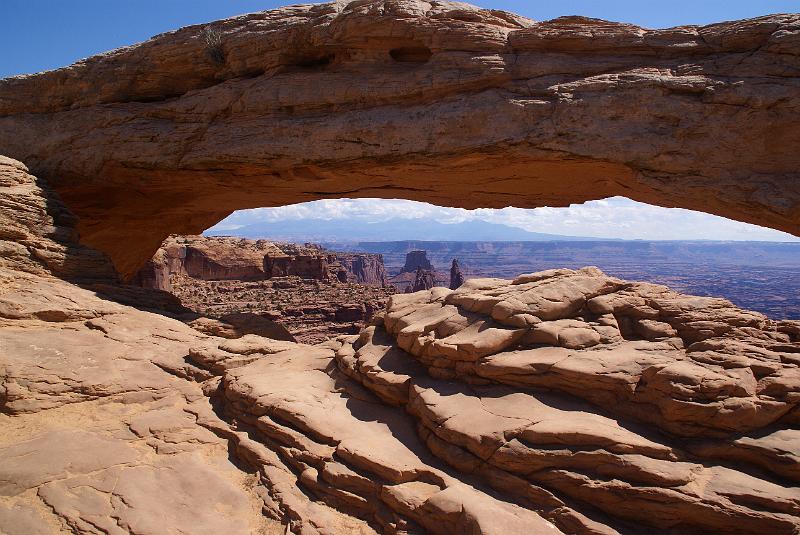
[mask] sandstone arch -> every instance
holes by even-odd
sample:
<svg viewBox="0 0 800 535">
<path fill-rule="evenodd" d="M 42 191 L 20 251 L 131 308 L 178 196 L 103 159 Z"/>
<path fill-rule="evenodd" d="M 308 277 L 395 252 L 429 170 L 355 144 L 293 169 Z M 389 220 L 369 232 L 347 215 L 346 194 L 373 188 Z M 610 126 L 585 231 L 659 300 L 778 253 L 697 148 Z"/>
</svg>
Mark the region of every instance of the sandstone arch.
<svg viewBox="0 0 800 535">
<path fill-rule="evenodd" d="M 54 71 L 0 81 L 0 152 L 20 160 L 51 183 L 78 217 L 83 243 L 106 252 L 123 275 L 130 276 L 169 232 L 192 233 L 203 230 L 236 209 L 292 203 L 327 197 L 399 197 L 465 207 L 564 205 L 617 194 L 649 203 L 696 209 L 800 234 L 800 15 L 776 15 L 745 21 L 657 30 L 576 17 L 537 23 L 512 14 L 445 2 L 370 0 L 285 8 L 182 29 Z"/>
</svg>

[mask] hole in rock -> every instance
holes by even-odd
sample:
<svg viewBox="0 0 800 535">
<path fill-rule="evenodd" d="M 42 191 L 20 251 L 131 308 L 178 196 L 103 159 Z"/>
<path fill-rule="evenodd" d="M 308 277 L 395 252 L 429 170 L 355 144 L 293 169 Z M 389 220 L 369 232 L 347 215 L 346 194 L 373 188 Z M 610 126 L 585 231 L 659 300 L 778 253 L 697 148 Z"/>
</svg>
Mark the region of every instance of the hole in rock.
<svg viewBox="0 0 800 535">
<path fill-rule="evenodd" d="M 172 291 L 190 309 L 222 319 L 232 332 L 272 332 L 272 336 L 316 343 L 337 334 L 357 333 L 365 321 L 383 308 L 390 294 L 435 286 L 456 287 L 465 279 L 487 277 L 514 279 L 521 274 L 559 268 L 597 267 L 607 274 L 625 280 L 658 283 L 684 294 L 726 298 L 742 308 L 757 311 L 775 319 L 800 319 L 800 241 L 791 235 L 690 210 L 662 208 L 618 197 L 561 208 L 456 210 L 408 200 L 330 199 L 294 205 L 238 211 L 207 230 L 203 236 L 172 236 L 136 279 L 141 285 Z M 665 325 L 617 318 L 623 339 L 639 339 L 655 336 Z M 571 315 L 584 321 L 599 321 L 596 311 L 581 308 Z"/>
<path fill-rule="evenodd" d="M 297 58 L 292 62 L 294 66 L 307 69 L 324 67 L 332 63 L 335 58 L 335 54 L 331 53 L 325 54 L 315 54 L 304 56 Z"/>
<path fill-rule="evenodd" d="M 416 63 L 426 63 L 432 57 L 432 52 L 429 48 L 422 46 L 409 46 L 390 49 L 389 54 L 396 62 Z"/>
</svg>

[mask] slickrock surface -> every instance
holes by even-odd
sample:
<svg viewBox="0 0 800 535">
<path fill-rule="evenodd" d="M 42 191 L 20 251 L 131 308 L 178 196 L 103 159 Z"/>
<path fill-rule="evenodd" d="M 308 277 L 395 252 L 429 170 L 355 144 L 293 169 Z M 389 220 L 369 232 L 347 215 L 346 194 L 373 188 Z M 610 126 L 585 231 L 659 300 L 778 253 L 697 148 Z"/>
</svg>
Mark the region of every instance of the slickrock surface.
<svg viewBox="0 0 800 535">
<path fill-rule="evenodd" d="M 10 212 L 29 213 L 20 242 L 3 239 L 3 250 L 11 250 L 0 271 L 0 533 L 67 533 L 159 534 L 168 533 L 284 533 L 284 526 L 296 533 L 422 533 L 421 525 L 436 533 L 515 533 L 530 529 L 559 532 L 532 510 L 502 500 L 454 475 L 415 439 L 413 422 L 389 406 L 384 408 L 357 383 L 336 372 L 333 352 L 342 345 L 310 346 L 251 335 L 230 339 L 202 335 L 179 320 L 102 299 L 94 292 L 54 277 L 36 251 L 43 248 L 61 252 L 53 238 L 60 237 L 47 212 L 29 210 L 45 192 L 31 187 L 34 180 L 18 162 L 2 160 L 2 195 Z M 285 405 L 287 416 L 261 412 L 260 407 L 273 402 Z M 309 437 L 282 422 L 289 420 L 306 432 L 313 424 L 325 435 Z M 257 376 L 233 374 L 255 364 Z M 273 435 L 292 444 L 288 448 L 269 438 L 271 420 Z M 255 417 L 231 411 L 234 406 L 257 412 Z M 245 401 L 255 395 L 262 405 Z"/>
<path fill-rule="evenodd" d="M 664 287 L 610 278 L 595 268 L 534 273 L 513 280 L 473 279 L 454 291 L 444 288 L 392 296 L 385 311 L 360 333 L 313 346 L 239 333 L 211 337 L 163 314 L 119 304 L 52 274 L 75 261 L 100 262 L 104 257 L 76 245 L 69 226 L 59 227 L 42 204 L 49 194 L 45 184 L 29 175 L 21 163 L 0 159 L 0 198 L 17 226 L 2 238 L 0 274 L 0 532 L 9 534 L 94 533 L 151 535 L 228 533 L 369 534 L 652 534 L 797 534 L 800 529 L 800 322 L 775 322 L 721 300 L 680 295 Z"/>
<path fill-rule="evenodd" d="M 196 234 L 241 207 L 276 206 L 329 197 L 400 197 L 465 208 L 557 206 L 616 195 L 660 205 L 696 209 L 800 234 L 800 81 L 800 14 L 772 15 L 750 20 L 656 30 L 580 17 L 535 22 L 509 13 L 436 0 L 368 0 L 287 7 L 179 30 L 54 71 L 0 80 L 0 148 L 50 181 L 77 217 L 83 243 L 107 253 L 120 273 L 129 279 L 153 254 L 168 234 Z"/>
<path fill-rule="evenodd" d="M 418 433 L 430 451 L 463 474 L 471 474 L 510 500 L 533 509 L 568 533 L 797 533 L 800 523 L 798 404 L 800 400 L 800 323 L 771 321 L 759 314 L 740 310 L 725 300 L 684 296 L 661 286 L 616 280 L 591 267 L 578 270 L 554 270 L 521 276 L 515 280 L 472 279 L 455 291 L 443 288 L 392 297 L 385 313 L 353 343 L 337 351 L 337 367 L 389 405 L 403 409 L 416 421 Z"/>
<path fill-rule="evenodd" d="M 37 252 L 84 255 L 37 205 L 48 190 L 17 162 L 2 159 L 0 196 L 21 230 L 3 240 L 0 285 L 0 532 L 13 534 L 98 533 L 148 535 L 226 533 L 371 534 L 700 534 L 711 533 L 796 535 L 800 530 L 800 357 L 800 322 L 776 322 L 718 299 L 685 296 L 659 286 L 610 278 L 595 268 L 534 273 L 513 280 L 472 279 L 454 291 L 442 288 L 392 296 L 385 311 L 360 333 L 313 346 L 248 334 L 233 339 L 206 335 L 169 316 L 107 300 L 95 292 L 53 276 L 48 266 L 68 265 Z"/>
<path fill-rule="evenodd" d="M 111 292 L 116 288 L 112 269 L 105 278 L 83 279 L 87 272 L 97 277 L 111 265 L 103 255 L 75 243 L 74 217 L 62 207 L 44 182 L 31 176 L 21 163 L 0 157 L 0 201 L 3 207 L 0 264 L 0 532 L 15 535 L 62 533 L 156 534 L 171 533 L 283 533 L 280 523 L 263 516 L 257 476 L 242 470 L 228 454 L 228 440 L 199 425 L 191 406 L 209 407 L 201 385 L 167 372 L 161 360 L 181 364 L 190 345 L 203 336 L 180 321 L 106 300 L 94 292 L 53 276 L 57 274 Z M 118 294 L 141 299 L 147 292 L 120 286 Z"/>
<path fill-rule="evenodd" d="M 359 336 L 326 346 L 308 346 L 250 335 L 234 340 L 202 336 L 175 320 L 108 302 L 67 283 L 26 275 L 24 291 L 3 286 L 3 303 L 25 301 L 26 319 L 4 319 L 2 430 L 0 465 L 0 529 L 13 533 L 22 518 L 31 526 L 26 533 L 78 532 L 163 533 L 171 528 L 187 533 L 283 531 L 261 514 L 290 522 L 294 533 L 695 533 L 796 533 L 800 503 L 796 431 L 777 418 L 773 433 L 731 432 L 698 410 L 690 439 L 658 433 L 667 417 L 647 418 L 647 427 L 616 406 L 598 407 L 567 395 L 557 376 L 541 391 L 527 389 L 527 376 L 535 375 L 532 358 L 503 374 L 463 371 L 451 380 L 438 379 L 439 370 L 399 348 L 387 326 L 403 340 L 419 340 L 419 325 L 437 326 L 429 347 L 444 334 L 443 325 L 458 331 L 442 344 L 466 349 L 459 360 L 441 359 L 488 369 L 519 353 L 500 352 L 470 362 L 472 354 L 493 352 L 477 336 L 487 332 L 497 351 L 506 341 L 501 325 L 471 332 L 456 319 L 440 320 L 450 290 L 438 289 L 394 298 L 381 326 L 372 326 Z M 773 346 L 798 347 L 785 336 L 766 329 L 764 338 L 729 339 L 733 344 L 753 344 L 750 367 L 732 368 L 735 378 L 764 362 L 776 369 L 752 395 L 738 393 L 742 403 L 765 398 L 797 370 Z M 724 412 L 713 399 L 729 378 L 723 367 L 687 359 L 685 365 L 703 368 L 717 381 L 708 392 L 699 393 L 698 382 L 675 371 L 654 391 L 667 407 L 679 401 Z M 35 318 L 56 295 L 74 302 L 70 316 L 57 321 Z M 642 351 L 638 364 L 661 352 L 669 363 L 671 341 Z M 583 378 L 600 392 L 613 391 L 616 385 L 595 373 Z M 605 278 L 591 272 L 558 276 L 557 283 Z M 633 382 L 636 363 L 616 375 Z M 716 347 L 717 363 L 726 353 Z M 703 396 L 702 403 L 685 400 Z"/>
</svg>

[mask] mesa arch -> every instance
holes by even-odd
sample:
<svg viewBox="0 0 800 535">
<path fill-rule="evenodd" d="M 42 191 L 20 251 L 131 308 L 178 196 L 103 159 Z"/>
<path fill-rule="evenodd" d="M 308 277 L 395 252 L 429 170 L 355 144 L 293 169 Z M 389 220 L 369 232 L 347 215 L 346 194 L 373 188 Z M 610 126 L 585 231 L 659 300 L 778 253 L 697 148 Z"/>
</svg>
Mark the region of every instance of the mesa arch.
<svg viewBox="0 0 800 535">
<path fill-rule="evenodd" d="M 185 28 L 51 72 L 0 80 L 0 153 L 25 162 L 33 173 L 48 179 L 78 218 L 82 242 L 108 254 L 123 277 L 132 275 L 169 233 L 198 233 L 237 209 L 286 204 L 328 197 L 398 197 L 462 207 L 556 206 L 619 194 L 651 204 L 696 209 L 800 235 L 800 15 L 775 15 L 744 21 L 658 30 L 576 17 L 537 22 L 507 13 L 445 2 L 362 0 L 283 8 Z"/>
</svg>

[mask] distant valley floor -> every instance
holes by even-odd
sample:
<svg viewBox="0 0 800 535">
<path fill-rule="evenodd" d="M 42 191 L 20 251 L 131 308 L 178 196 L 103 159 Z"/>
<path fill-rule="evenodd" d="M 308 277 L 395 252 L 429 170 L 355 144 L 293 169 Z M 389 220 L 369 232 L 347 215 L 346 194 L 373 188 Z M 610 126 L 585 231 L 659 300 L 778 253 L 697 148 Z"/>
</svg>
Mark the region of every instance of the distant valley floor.
<svg viewBox="0 0 800 535">
<path fill-rule="evenodd" d="M 636 241 L 556 242 L 465 242 L 403 241 L 391 242 L 327 243 L 324 247 L 334 250 L 353 250 L 382 254 L 387 274 L 394 275 L 403 267 L 407 251 L 424 249 L 441 279 L 447 279 L 452 258 L 457 258 L 466 277 L 489 277 L 512 278 L 520 273 L 565 267 L 574 269 L 593 264 L 608 274 L 630 280 L 639 280 L 664 284 L 679 292 L 696 295 L 725 297 L 739 306 L 761 312 L 774 319 L 800 319 L 800 243 L 740 242 L 643 242 Z"/>
</svg>

